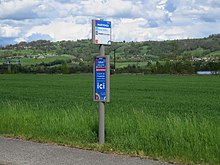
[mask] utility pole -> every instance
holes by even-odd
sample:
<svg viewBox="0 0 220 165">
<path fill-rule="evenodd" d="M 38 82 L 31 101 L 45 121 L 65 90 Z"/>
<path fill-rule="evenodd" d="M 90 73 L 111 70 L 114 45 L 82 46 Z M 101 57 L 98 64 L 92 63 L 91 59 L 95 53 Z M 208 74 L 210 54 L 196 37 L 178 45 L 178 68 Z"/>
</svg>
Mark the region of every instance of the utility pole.
<svg viewBox="0 0 220 165">
<path fill-rule="evenodd" d="M 114 49 L 114 74 L 116 70 L 116 60 L 115 53 L 116 49 Z"/>
<path fill-rule="evenodd" d="M 9 58 L 7 62 L 8 64 L 8 72 L 11 73 L 11 60 Z"/>
</svg>

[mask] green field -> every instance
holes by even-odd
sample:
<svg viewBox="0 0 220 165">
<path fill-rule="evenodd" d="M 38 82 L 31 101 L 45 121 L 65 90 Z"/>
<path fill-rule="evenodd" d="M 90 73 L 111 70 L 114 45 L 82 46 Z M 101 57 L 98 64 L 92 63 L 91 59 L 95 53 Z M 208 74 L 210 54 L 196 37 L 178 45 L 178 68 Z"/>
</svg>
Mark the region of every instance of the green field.
<svg viewBox="0 0 220 165">
<path fill-rule="evenodd" d="M 217 51 L 213 52 L 207 55 L 208 56 L 220 56 L 220 51 Z"/>
<path fill-rule="evenodd" d="M 28 58 L 24 58 L 20 59 L 20 64 L 23 65 L 32 65 L 32 64 L 34 65 L 42 63 L 48 63 L 52 62 L 56 60 L 64 60 L 73 59 L 76 57 L 69 55 L 62 55 L 58 56 L 44 56 L 47 58 L 40 59 Z"/>
<path fill-rule="evenodd" d="M 220 164 L 220 76 L 111 76 L 111 102 L 106 105 L 106 141 L 105 145 L 98 145 L 97 131 L 98 133 L 97 104 L 92 101 L 92 76 L 84 75 L 0 75 L 0 135 L 24 138 L 44 142 L 52 142 L 77 147 L 90 148 L 95 150 L 136 155 L 173 162 L 192 164 Z"/>
<path fill-rule="evenodd" d="M 134 65 L 142 67 L 147 66 L 147 63 L 149 62 L 116 62 L 116 68 L 121 68 L 128 67 L 128 65 L 132 65 L 130 66 Z M 113 65 L 115 63 L 112 62 L 111 64 Z"/>
</svg>

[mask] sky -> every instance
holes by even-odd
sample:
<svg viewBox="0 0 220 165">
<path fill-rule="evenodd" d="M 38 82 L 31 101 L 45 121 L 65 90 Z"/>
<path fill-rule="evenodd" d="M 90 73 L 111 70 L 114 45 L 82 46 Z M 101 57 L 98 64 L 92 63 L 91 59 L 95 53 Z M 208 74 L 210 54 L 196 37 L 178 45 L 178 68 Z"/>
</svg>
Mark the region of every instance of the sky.
<svg viewBox="0 0 220 165">
<path fill-rule="evenodd" d="M 220 0 L 0 0 L 0 45 L 4 45 L 18 43 L 22 41 L 28 42 L 40 39 L 55 41 L 85 39 L 91 39 L 92 34 L 91 33 L 92 29 L 91 24 L 92 19 L 104 19 L 112 22 L 112 41 L 127 41 L 166 40 L 193 38 L 200 38 L 207 37 L 211 34 L 216 34 L 220 33 Z"/>
</svg>

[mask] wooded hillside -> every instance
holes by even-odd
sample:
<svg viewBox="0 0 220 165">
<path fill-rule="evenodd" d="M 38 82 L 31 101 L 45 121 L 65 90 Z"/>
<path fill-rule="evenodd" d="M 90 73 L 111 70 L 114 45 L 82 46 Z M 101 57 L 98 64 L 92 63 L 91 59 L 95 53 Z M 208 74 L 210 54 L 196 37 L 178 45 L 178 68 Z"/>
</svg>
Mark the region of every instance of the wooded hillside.
<svg viewBox="0 0 220 165">
<path fill-rule="evenodd" d="M 135 60 L 152 59 L 152 60 L 157 59 L 163 60 L 172 59 L 191 59 L 193 55 L 193 57 L 213 57 L 220 56 L 220 34 L 210 35 L 208 38 L 192 39 L 161 41 L 155 41 L 133 42 L 113 42 L 112 46 L 106 47 L 106 55 L 112 55 L 114 49 L 118 59 L 126 60 L 131 59 Z M 52 42 L 44 40 L 37 40 L 39 41 L 28 42 L 20 42 L 19 44 L 4 46 L 6 47 L 0 47 L 0 58 L 11 56 L 25 55 L 29 55 L 50 54 L 61 55 L 65 54 L 72 55 L 78 58 L 82 58 L 87 61 L 92 59 L 92 57 L 98 54 L 98 46 L 91 43 L 91 40 L 65 41 Z"/>
</svg>

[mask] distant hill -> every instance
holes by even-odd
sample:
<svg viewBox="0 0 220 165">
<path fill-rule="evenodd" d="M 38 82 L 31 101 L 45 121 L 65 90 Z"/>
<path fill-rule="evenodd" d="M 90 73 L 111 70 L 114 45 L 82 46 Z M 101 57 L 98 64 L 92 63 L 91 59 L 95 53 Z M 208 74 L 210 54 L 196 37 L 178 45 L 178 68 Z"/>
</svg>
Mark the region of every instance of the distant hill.
<svg viewBox="0 0 220 165">
<path fill-rule="evenodd" d="M 151 60 L 184 59 L 190 59 L 193 57 L 197 58 L 201 57 L 220 56 L 220 34 L 214 34 L 206 38 L 192 39 L 173 40 L 161 41 L 155 41 L 133 42 L 115 42 L 110 46 L 106 46 L 106 55 L 113 55 L 113 50 L 115 50 L 116 56 L 118 60 Z M 40 40 L 31 42 L 21 42 L 17 44 L 0 47 L 0 58 L 12 56 L 25 55 L 33 55 L 48 54 L 61 55 L 66 54 L 75 56 L 77 58 L 82 58 L 87 61 L 91 61 L 94 55 L 98 55 L 98 46 L 93 44 L 92 44 L 91 40 L 87 39 L 86 40 L 68 41 L 64 41 L 52 42 L 44 40 Z"/>
</svg>

